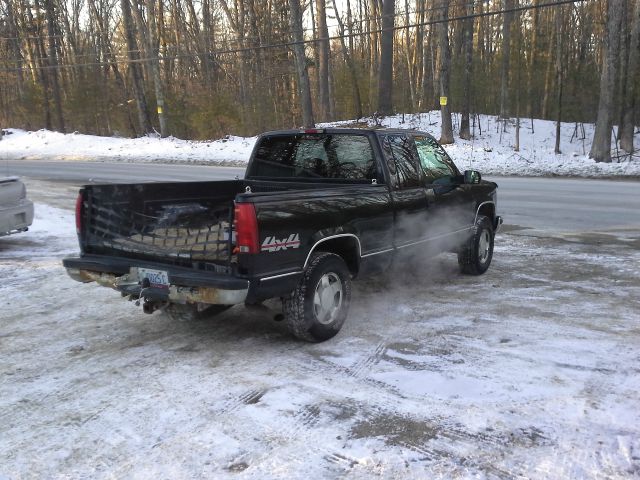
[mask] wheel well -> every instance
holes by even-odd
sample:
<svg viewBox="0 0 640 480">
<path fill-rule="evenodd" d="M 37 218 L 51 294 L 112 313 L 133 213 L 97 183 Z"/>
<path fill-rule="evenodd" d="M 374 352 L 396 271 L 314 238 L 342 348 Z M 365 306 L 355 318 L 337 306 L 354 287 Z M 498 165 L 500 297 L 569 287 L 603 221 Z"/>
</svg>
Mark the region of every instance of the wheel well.
<svg viewBox="0 0 640 480">
<path fill-rule="evenodd" d="M 357 275 L 359 268 L 360 258 L 359 243 L 356 237 L 348 236 L 343 237 L 333 238 L 320 242 L 313 251 L 316 252 L 324 252 L 333 253 L 342 257 L 353 276 Z"/>
<path fill-rule="evenodd" d="M 482 215 L 487 216 L 493 223 L 493 221 L 495 214 L 495 205 L 492 203 L 483 203 L 478 210 L 477 215 Z"/>
</svg>

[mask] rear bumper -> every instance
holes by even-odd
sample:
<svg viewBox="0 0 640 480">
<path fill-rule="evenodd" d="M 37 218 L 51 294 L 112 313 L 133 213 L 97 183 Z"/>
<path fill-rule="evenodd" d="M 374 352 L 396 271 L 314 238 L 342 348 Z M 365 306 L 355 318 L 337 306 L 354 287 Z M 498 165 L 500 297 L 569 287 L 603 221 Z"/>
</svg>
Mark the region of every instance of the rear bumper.
<svg viewBox="0 0 640 480">
<path fill-rule="evenodd" d="M 6 207 L 0 207 L 0 236 L 27 230 L 33 221 L 34 211 L 33 203 L 26 199 L 25 199 L 16 204 Z"/>
<path fill-rule="evenodd" d="M 77 281 L 85 283 L 94 281 L 100 285 L 112 288 L 128 295 L 161 301 L 169 301 L 179 303 L 200 303 L 230 305 L 245 302 L 249 289 L 249 281 L 226 274 L 216 272 L 200 271 L 163 264 L 159 264 L 129 259 L 89 255 L 84 257 L 67 258 L 63 260 L 63 264 L 71 278 Z M 147 268 L 161 270 L 167 272 L 170 285 L 166 288 L 157 288 L 145 287 L 137 276 L 137 268 Z"/>
</svg>

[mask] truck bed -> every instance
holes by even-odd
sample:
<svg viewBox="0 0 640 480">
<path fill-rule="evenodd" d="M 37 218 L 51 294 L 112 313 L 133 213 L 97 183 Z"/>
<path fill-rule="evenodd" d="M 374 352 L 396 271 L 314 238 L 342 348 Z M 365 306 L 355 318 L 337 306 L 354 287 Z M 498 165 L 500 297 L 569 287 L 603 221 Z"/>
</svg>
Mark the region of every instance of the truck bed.
<svg viewBox="0 0 640 480">
<path fill-rule="evenodd" d="M 345 184 L 320 185 L 316 182 L 290 182 L 243 180 L 226 181 L 94 185 L 84 187 L 82 210 L 83 220 L 80 235 L 84 253 L 137 259 L 205 270 L 228 273 L 232 272 L 236 258 L 233 249 L 235 238 L 233 227 L 233 202 L 237 195 L 245 193 L 249 190 L 254 193 L 275 193 L 288 191 L 346 187 Z"/>
</svg>

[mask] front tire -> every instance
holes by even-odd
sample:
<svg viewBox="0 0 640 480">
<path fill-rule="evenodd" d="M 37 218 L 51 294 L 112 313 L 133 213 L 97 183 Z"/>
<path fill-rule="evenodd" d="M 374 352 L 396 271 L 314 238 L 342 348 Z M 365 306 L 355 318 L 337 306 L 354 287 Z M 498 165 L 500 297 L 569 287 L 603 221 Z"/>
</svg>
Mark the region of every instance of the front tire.
<svg viewBox="0 0 640 480">
<path fill-rule="evenodd" d="M 488 217 L 480 215 L 477 219 L 471 236 L 458 252 L 458 261 L 461 272 L 465 274 L 480 275 L 487 271 L 491 263 L 494 245 L 494 233 L 492 223 Z"/>
<path fill-rule="evenodd" d="M 316 253 L 311 257 L 311 261 L 298 285 L 291 294 L 283 299 L 283 312 L 288 330 L 297 338 L 311 342 L 319 342 L 330 339 L 338 333 L 347 317 L 351 295 L 351 275 L 344 261 L 340 256 L 330 253 Z"/>
</svg>

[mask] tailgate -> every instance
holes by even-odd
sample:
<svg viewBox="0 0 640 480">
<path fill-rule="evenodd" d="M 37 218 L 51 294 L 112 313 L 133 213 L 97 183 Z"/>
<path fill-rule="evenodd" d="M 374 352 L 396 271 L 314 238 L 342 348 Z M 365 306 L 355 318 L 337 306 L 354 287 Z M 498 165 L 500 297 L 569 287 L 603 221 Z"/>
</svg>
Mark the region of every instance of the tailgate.
<svg viewBox="0 0 640 480">
<path fill-rule="evenodd" d="M 160 183 L 85 186 L 82 217 L 81 240 L 85 253 L 138 259 L 207 270 L 230 272 L 233 259 L 233 201 L 236 195 L 243 187 L 239 181 L 218 181 L 211 182 Z"/>
</svg>

